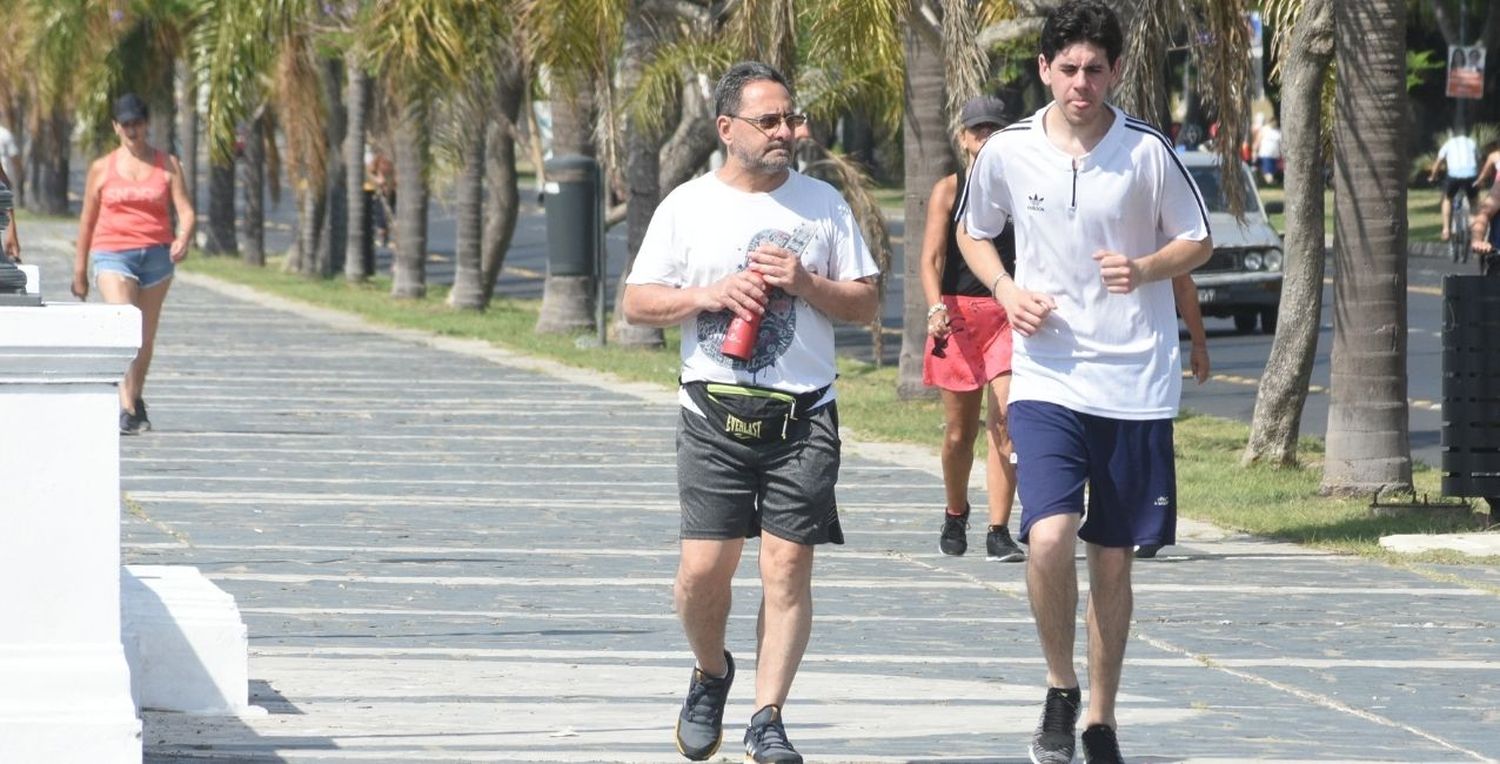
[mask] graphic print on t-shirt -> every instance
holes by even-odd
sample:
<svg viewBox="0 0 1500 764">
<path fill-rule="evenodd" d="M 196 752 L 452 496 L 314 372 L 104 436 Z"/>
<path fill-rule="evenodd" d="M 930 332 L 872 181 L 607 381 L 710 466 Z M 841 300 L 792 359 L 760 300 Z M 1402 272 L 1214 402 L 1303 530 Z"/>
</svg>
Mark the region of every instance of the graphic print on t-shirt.
<svg viewBox="0 0 1500 764">
<path fill-rule="evenodd" d="M 742 361 L 723 355 L 721 348 L 729 324 L 735 315 L 731 310 L 698 314 L 697 327 L 700 347 L 707 356 L 722 365 L 754 373 L 773 365 L 791 345 L 796 329 L 796 298 L 777 287 L 772 287 L 756 338 L 753 353 L 749 361 Z M 764 229 L 754 235 L 745 248 L 746 262 L 740 269 L 748 268 L 748 255 L 765 242 L 788 249 L 800 259 L 804 251 L 812 240 L 814 230 L 812 226 L 804 224 L 791 233 L 775 229 Z"/>
</svg>

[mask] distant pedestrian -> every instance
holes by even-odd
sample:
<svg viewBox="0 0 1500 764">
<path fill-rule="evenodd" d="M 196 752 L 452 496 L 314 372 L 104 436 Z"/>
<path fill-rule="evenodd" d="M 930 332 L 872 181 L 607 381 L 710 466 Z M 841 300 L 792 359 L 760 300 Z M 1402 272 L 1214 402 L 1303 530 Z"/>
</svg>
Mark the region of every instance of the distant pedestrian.
<svg viewBox="0 0 1500 764">
<path fill-rule="evenodd" d="M 985 408 L 987 521 L 986 558 L 1007 563 L 1025 560 L 1025 553 L 1011 536 L 1008 526 L 1015 496 L 1015 471 L 1004 412 L 1010 385 L 1011 327 L 1003 309 L 993 298 L 989 285 L 979 280 L 968 267 L 958 249 L 954 214 L 966 173 L 962 170 L 939 180 L 930 191 L 921 254 L 920 273 L 927 304 L 927 342 L 923 360 L 923 384 L 938 388 L 943 407 L 945 424 L 940 456 L 946 504 L 938 545 L 943 554 L 955 556 L 966 554 L 970 507 L 967 496 L 981 408 Z M 966 102 L 961 113 L 962 126 L 957 137 L 968 167 L 989 136 L 1009 122 L 1001 99 L 982 95 Z M 1014 232 L 1009 226 L 994 240 L 1009 271 L 1014 269 Z"/>
<path fill-rule="evenodd" d="M 1267 186 L 1273 185 L 1277 180 L 1281 168 L 1280 164 L 1282 156 L 1282 135 L 1276 119 L 1272 116 L 1257 132 L 1253 151 L 1263 184 Z"/>
<path fill-rule="evenodd" d="M 722 740 L 722 715 L 736 668 L 725 638 L 732 584 L 746 538 L 759 536 L 762 596 L 758 629 L 754 713 L 745 734 L 746 762 L 802 762 L 786 735 L 781 712 L 812 631 L 812 555 L 817 544 L 844 542 L 834 490 L 841 456 L 833 382 L 836 375 L 833 320 L 866 324 L 878 314 L 877 270 L 849 207 L 832 187 L 790 169 L 797 128 L 805 123 L 783 75 L 763 63 L 743 62 L 730 67 L 715 87 L 716 127 L 728 155 L 722 167 L 672 190 L 656 210 L 627 281 L 622 304 L 629 323 L 647 326 L 681 325 L 681 403 L 677 442 L 682 523 L 675 603 L 697 663 L 676 726 L 677 749 L 692 761 L 713 757 Z M 760 322 L 744 353 L 723 348 L 734 319 Z"/>
<path fill-rule="evenodd" d="M 73 273 L 72 294 L 85 301 L 90 288 L 90 270 L 106 303 L 135 305 L 142 314 L 142 343 L 120 386 L 120 433 L 133 435 L 150 428 L 143 393 L 162 307 L 178 263 L 187 255 L 196 217 L 185 189 L 182 170 L 176 158 L 148 144 L 148 108 L 136 94 L 128 93 L 114 101 L 113 127 L 121 146 L 92 163 L 87 174 Z"/>
<path fill-rule="evenodd" d="M 1036 764 L 1066 764 L 1074 758 L 1082 696 L 1073 662 L 1078 598 L 1076 540 L 1086 541 L 1090 587 L 1087 607 L 1089 699 L 1081 738 L 1085 762 L 1122 762 L 1117 736 L 1116 704 L 1133 609 L 1132 563 L 1135 548 L 1175 543 L 1176 492 L 1172 426 L 1179 404 L 1181 372 L 1172 280 L 1205 262 L 1213 251 L 1201 194 L 1165 136 L 1105 101 L 1120 75 L 1123 34 L 1116 14 L 1098 0 L 1070 0 L 1047 14 L 1040 36 L 1039 74 L 1055 99 L 1032 116 L 992 135 L 978 155 L 967 189 L 959 245 L 975 274 L 996 284 L 995 293 L 1019 335 L 1014 346 L 1009 414 L 1022 510 L 1021 541 L 1029 544 L 1028 593 L 1047 669 L 1044 708 L 1029 753 Z M 1017 259 L 1015 279 L 1006 278 L 991 240 L 1009 220 L 1016 227 Z"/>
</svg>

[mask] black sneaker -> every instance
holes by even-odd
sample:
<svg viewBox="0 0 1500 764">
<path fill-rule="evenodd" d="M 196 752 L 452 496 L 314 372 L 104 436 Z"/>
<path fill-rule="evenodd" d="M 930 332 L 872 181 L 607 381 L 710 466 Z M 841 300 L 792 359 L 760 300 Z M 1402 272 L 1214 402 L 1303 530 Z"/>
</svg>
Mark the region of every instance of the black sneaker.
<svg viewBox="0 0 1500 764">
<path fill-rule="evenodd" d="M 1124 761 L 1119 749 L 1115 729 L 1103 724 L 1090 725 L 1081 735 L 1084 764 L 1123 764 Z"/>
<path fill-rule="evenodd" d="M 753 716 L 745 734 L 745 764 L 803 764 L 803 757 L 795 751 L 788 739 L 781 718 L 781 707 L 774 705 L 767 705 Z"/>
<path fill-rule="evenodd" d="M 676 728 L 676 742 L 679 752 L 688 759 L 698 761 L 709 759 L 717 752 L 722 741 L 722 719 L 727 699 L 735 674 L 735 667 L 731 654 L 726 650 L 725 655 L 727 667 L 726 675 L 721 678 L 710 677 L 699 668 L 695 667 Z"/>
<path fill-rule="evenodd" d="M 1155 557 L 1162 547 L 1162 545 L 1156 544 L 1143 544 L 1136 547 L 1134 556 L 1139 559 L 1150 559 Z"/>
<path fill-rule="evenodd" d="M 962 515 L 954 515 L 945 511 L 945 517 L 940 536 L 940 550 L 943 554 L 951 556 L 963 556 L 967 549 L 966 532 L 970 510 L 967 505 Z"/>
<path fill-rule="evenodd" d="M 1075 750 L 1075 728 L 1081 701 L 1081 694 L 1078 688 L 1065 689 L 1049 688 L 1045 700 L 1043 713 L 1033 738 L 1029 751 L 1031 761 L 1035 764 L 1072 764 Z"/>
<path fill-rule="evenodd" d="M 135 408 L 135 418 L 138 424 L 139 431 L 150 431 L 152 427 L 147 415 L 147 409 L 143 399 L 137 397 L 134 402 Z"/>
<path fill-rule="evenodd" d="M 140 433 L 141 429 L 141 424 L 136 415 L 122 408 L 119 417 L 119 431 L 121 435 L 136 435 Z"/>
<path fill-rule="evenodd" d="M 1012 538 L 1006 526 L 990 526 L 986 539 L 987 561 L 1011 562 L 1022 561 L 1026 559 L 1025 553 Z"/>
</svg>

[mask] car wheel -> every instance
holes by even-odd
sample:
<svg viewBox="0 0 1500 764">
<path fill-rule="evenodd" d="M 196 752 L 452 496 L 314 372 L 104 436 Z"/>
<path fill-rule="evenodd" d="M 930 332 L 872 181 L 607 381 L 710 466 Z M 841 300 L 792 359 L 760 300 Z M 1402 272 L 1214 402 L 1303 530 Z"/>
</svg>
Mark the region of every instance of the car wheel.
<svg viewBox="0 0 1500 764">
<path fill-rule="evenodd" d="M 1266 334 L 1274 334 L 1277 326 L 1277 318 L 1278 310 L 1277 306 L 1271 306 L 1260 309 L 1260 322 L 1262 332 Z"/>
<path fill-rule="evenodd" d="M 1253 310 L 1244 310 L 1234 313 L 1233 318 L 1236 332 L 1242 334 L 1250 333 L 1255 330 L 1259 314 Z"/>
</svg>

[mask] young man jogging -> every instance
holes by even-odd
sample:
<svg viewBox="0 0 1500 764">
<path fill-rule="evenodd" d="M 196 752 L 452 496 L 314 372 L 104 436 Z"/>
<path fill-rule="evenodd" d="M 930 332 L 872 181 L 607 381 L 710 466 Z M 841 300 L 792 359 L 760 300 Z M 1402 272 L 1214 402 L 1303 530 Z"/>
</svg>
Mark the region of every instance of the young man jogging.
<svg viewBox="0 0 1500 764">
<path fill-rule="evenodd" d="M 1132 609 L 1132 548 L 1175 542 L 1175 484 L 1171 427 L 1178 408 L 1181 372 L 1171 279 L 1205 262 L 1212 252 L 1205 207 L 1191 178 L 1162 134 L 1105 102 L 1120 73 L 1121 31 L 1115 14 L 1100 2 L 1073 0 L 1052 11 L 1043 27 L 1038 66 L 1055 99 L 1036 114 L 993 135 L 980 152 L 963 200 L 961 248 L 972 270 L 989 284 L 1019 335 L 1014 346 L 1009 414 L 1022 508 L 1021 540 L 1029 544 L 1028 592 L 1047 666 L 1048 692 L 1029 754 L 1036 764 L 1062 764 L 1073 760 L 1081 699 L 1073 661 L 1077 601 L 1076 538 L 1085 540 L 1090 587 L 1087 609 L 1089 697 L 1082 737 L 1085 762 L 1121 762 L 1116 736 L 1115 706 Z M 1016 225 L 1017 277 L 1006 277 L 990 242 L 1009 219 Z"/>
<path fill-rule="evenodd" d="M 678 465 L 682 520 L 675 603 L 697 663 L 676 727 L 677 747 L 690 760 L 704 760 L 714 756 L 721 742 L 724 706 L 735 675 L 735 663 L 725 647 L 732 579 L 747 537 L 759 536 L 762 597 L 758 624 L 754 714 L 745 734 L 746 761 L 794 764 L 802 762 L 783 729 L 780 713 L 812 630 L 811 577 L 814 545 L 843 542 L 834 492 L 840 457 L 837 413 L 832 386 L 836 371 L 832 319 L 867 324 L 878 312 L 877 269 L 847 205 L 833 188 L 789 169 L 797 130 L 807 119 L 795 111 L 791 90 L 783 76 L 765 64 L 747 62 L 733 65 L 715 87 L 717 132 L 728 153 L 723 168 L 677 187 L 657 208 L 628 279 L 622 303 L 629 322 L 640 325 L 682 325 Z M 729 353 L 725 340 L 734 320 L 760 319 L 744 348 Z"/>
</svg>

